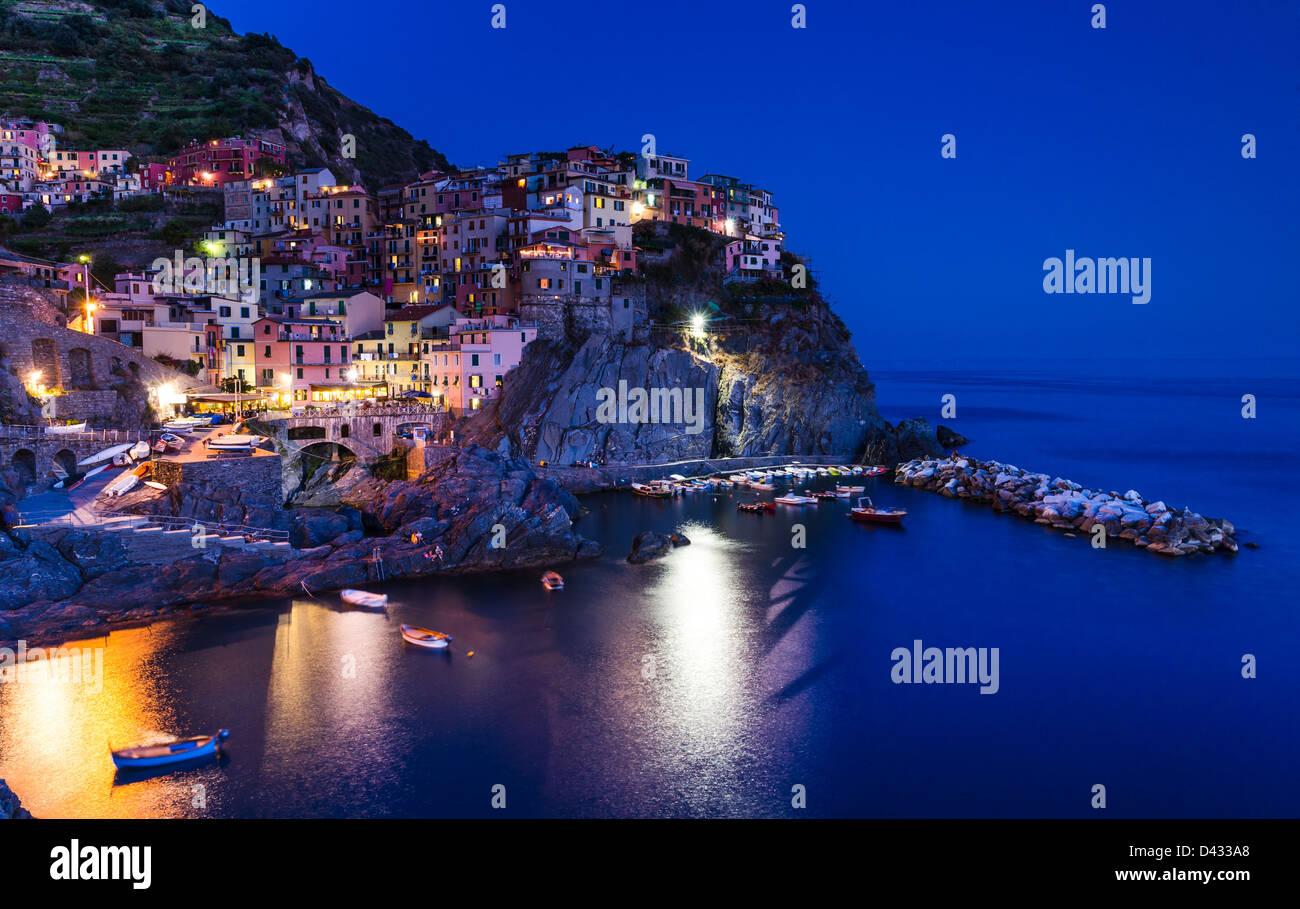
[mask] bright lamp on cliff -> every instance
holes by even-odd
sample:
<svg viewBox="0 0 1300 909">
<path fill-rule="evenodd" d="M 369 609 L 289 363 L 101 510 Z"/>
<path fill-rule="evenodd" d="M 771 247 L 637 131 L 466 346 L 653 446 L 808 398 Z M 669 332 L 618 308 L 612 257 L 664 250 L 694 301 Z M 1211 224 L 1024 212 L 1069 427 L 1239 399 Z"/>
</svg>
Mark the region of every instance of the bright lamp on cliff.
<svg viewBox="0 0 1300 909">
<path fill-rule="evenodd" d="M 695 313 L 691 319 L 691 324 L 692 332 L 696 337 L 703 336 L 705 327 L 705 316 L 701 313 Z"/>
</svg>

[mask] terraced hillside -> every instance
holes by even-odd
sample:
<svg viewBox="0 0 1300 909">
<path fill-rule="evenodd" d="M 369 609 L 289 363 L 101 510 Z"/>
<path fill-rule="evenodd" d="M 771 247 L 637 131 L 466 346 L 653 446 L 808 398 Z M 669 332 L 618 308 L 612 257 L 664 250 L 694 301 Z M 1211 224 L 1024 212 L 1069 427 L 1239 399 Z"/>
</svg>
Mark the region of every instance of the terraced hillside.
<svg viewBox="0 0 1300 909">
<path fill-rule="evenodd" d="M 432 167 L 450 168 L 442 154 L 396 125 L 342 95 L 316 74 L 311 62 L 285 47 L 272 35 L 237 35 L 226 20 L 208 9 L 204 28 L 193 26 L 192 0 L 0 0 L 0 113 L 64 123 L 68 131 L 60 144 L 74 148 L 125 148 L 137 155 L 167 155 L 194 139 L 240 134 L 264 135 L 288 144 L 293 165 L 327 166 L 373 187 L 406 179 Z M 356 159 L 341 158 L 341 136 L 357 136 Z"/>
</svg>

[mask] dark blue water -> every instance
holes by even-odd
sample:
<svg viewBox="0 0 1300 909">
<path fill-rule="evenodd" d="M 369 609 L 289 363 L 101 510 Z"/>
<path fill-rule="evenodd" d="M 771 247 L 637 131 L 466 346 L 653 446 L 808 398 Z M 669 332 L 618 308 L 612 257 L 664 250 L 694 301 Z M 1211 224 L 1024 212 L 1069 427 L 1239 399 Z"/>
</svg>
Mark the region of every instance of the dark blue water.
<svg viewBox="0 0 1300 909">
<path fill-rule="evenodd" d="M 309 599 L 112 634 L 102 685 L 0 685 L 0 773 L 39 816 L 1089 816 L 1093 785 L 1105 785 L 1109 816 L 1293 816 L 1300 812 L 1296 710 L 1298 535 L 1291 526 L 1291 473 L 1300 430 L 1295 364 L 1079 364 L 1076 368 L 1002 362 L 946 373 L 892 364 L 872 371 L 887 418 L 922 414 L 974 438 L 968 452 L 1229 518 L 1261 547 L 1236 555 L 1165 560 L 1116 543 L 1106 550 L 982 507 L 869 480 L 875 499 L 910 510 L 903 529 L 856 526 L 840 502 L 764 516 L 736 513 L 737 496 L 700 494 L 664 503 L 621 494 L 588 497 L 582 530 L 609 547 L 605 559 L 562 568 L 568 587 L 547 593 L 534 572 L 392 585 L 389 614 L 351 613 Z M 106 744 L 219 727 L 233 730 L 226 761 L 145 779 L 114 777 Z M 918 638 L 927 646 L 999 648 L 999 691 L 983 696 L 973 684 L 894 685 L 890 653 Z M 632 567 L 623 560 L 633 534 L 644 529 L 683 529 L 694 542 L 656 563 Z M 452 654 L 413 651 L 396 634 L 402 620 L 454 633 Z M 1242 420 L 1240 398 L 1256 394 L 1259 418 Z M 940 396 L 957 398 L 957 419 L 939 419 Z M 1258 679 L 1241 678 L 1246 653 L 1258 659 Z M 806 787 L 806 809 L 791 808 L 794 786 Z M 505 786 L 506 808 L 490 806 L 497 785 Z M 806 548 L 792 547 L 795 523 L 803 525 Z"/>
</svg>

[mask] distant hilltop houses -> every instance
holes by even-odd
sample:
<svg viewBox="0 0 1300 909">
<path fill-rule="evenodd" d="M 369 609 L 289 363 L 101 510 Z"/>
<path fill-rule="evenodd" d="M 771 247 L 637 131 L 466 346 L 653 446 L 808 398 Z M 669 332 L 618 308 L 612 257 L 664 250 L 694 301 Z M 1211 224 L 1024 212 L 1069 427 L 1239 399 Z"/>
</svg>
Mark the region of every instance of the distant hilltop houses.
<svg viewBox="0 0 1300 909">
<path fill-rule="evenodd" d="M 589 146 L 509 155 L 494 166 L 448 173 L 429 171 L 410 183 L 370 189 L 340 181 L 328 167 L 285 173 L 286 149 L 276 143 L 237 137 L 194 143 L 162 164 L 141 163 L 125 173 L 126 152 L 118 150 L 70 151 L 42 138 L 63 132 L 54 124 L 0 120 L 0 207 L 66 203 L 87 193 L 148 193 L 182 186 L 221 189 L 225 220 L 213 225 L 187 249 L 143 272 L 118 275 L 113 288 L 95 288 L 89 305 L 74 304 L 68 327 L 107 337 L 152 356 L 178 362 L 215 385 L 238 386 L 291 409 L 357 399 L 420 397 L 457 414 L 477 410 L 500 393 L 505 374 L 520 362 L 525 346 L 540 337 L 560 337 L 574 326 L 631 338 L 647 318 L 642 265 L 663 253 L 634 245 L 633 225 L 645 220 L 698 228 L 718 236 L 719 267 L 728 282 L 783 278 L 783 236 L 771 192 L 736 177 L 710 173 L 692 179 L 689 158 L 615 153 Z M 0 280 L 19 280 L 67 293 L 81 285 L 88 270 L 76 264 L 45 263 L 0 251 Z"/>
</svg>

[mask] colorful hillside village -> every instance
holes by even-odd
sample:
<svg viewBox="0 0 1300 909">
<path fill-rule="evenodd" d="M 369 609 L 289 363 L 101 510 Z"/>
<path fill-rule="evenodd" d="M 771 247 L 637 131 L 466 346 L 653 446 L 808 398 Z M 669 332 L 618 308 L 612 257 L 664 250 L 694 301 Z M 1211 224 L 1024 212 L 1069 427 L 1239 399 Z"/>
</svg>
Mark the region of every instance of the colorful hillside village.
<svg viewBox="0 0 1300 909">
<path fill-rule="evenodd" d="M 284 145 L 239 136 L 195 143 L 160 163 L 138 162 L 122 149 L 70 150 L 60 147 L 61 126 L 49 123 L 0 119 L 0 213 L 17 214 L 37 204 L 53 210 L 74 201 L 170 192 L 183 188 L 221 194 L 225 216 L 165 268 L 116 275 L 115 287 L 94 286 L 86 306 L 78 293 L 67 327 L 109 338 L 152 356 L 181 362 L 212 385 L 263 397 L 269 406 L 299 409 L 347 401 L 414 397 L 458 415 L 478 409 L 494 397 L 530 342 L 559 334 L 579 313 L 581 324 L 628 336 L 645 317 L 644 263 L 656 253 L 635 246 L 633 224 L 649 220 L 700 228 L 722 239 L 721 267 L 730 282 L 782 278 L 783 236 L 770 192 L 735 177 L 708 173 L 693 179 L 687 157 L 606 152 L 594 147 L 509 155 L 494 166 L 447 173 L 430 171 L 408 184 L 369 188 L 341 182 L 328 167 L 289 171 Z M 0 250 L 0 277 L 16 277 L 66 294 L 94 282 L 84 262 L 52 263 Z"/>
</svg>

